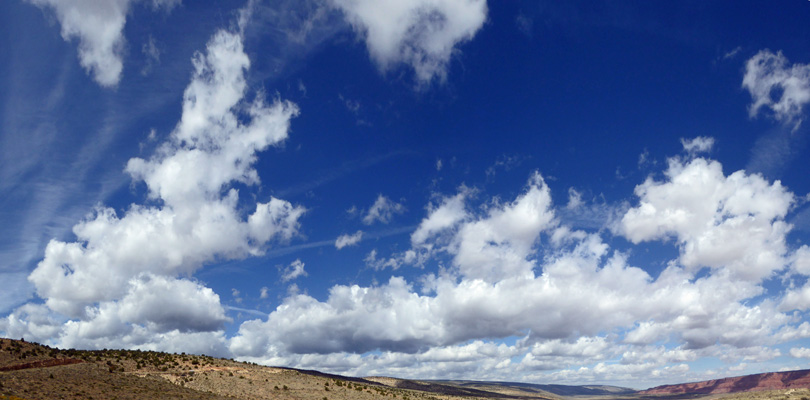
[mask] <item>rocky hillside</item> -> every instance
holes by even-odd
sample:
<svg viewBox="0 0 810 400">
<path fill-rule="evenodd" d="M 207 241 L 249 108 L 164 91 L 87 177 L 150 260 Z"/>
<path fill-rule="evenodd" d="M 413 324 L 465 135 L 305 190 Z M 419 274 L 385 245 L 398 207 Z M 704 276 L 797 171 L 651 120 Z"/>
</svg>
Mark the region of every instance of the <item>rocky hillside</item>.
<svg viewBox="0 0 810 400">
<path fill-rule="evenodd" d="M 641 392 L 643 394 L 718 394 L 744 392 L 806 388 L 810 388 L 810 370 L 800 370 L 785 372 L 775 372 L 719 379 L 700 382 L 660 386 Z"/>
<path fill-rule="evenodd" d="M 267 367 L 225 359 L 203 356 L 131 350 L 102 350 L 94 351 L 62 350 L 23 341 L 0 339 L 0 400 L 77 399 L 89 400 L 162 399 L 191 399 L 214 400 L 234 399 L 315 400 L 519 400 L 610 399 L 639 400 L 653 398 L 657 400 L 692 399 L 732 392 L 732 400 L 748 400 L 774 398 L 789 400 L 806 400 L 810 398 L 810 390 L 797 388 L 810 388 L 810 370 L 762 374 L 687 384 L 663 386 L 640 392 L 609 386 L 572 386 L 470 381 L 421 381 L 382 377 L 355 378 L 287 368 Z"/>
<path fill-rule="evenodd" d="M 438 400 L 513 399 L 538 400 L 554 398 L 535 394 L 509 395 L 447 385 L 390 378 L 354 378 L 286 368 L 275 368 L 203 356 L 145 351 L 117 350 L 84 351 L 55 349 L 32 343 L 0 338 L 0 400 L 73 399 L 199 399 L 210 400 L 233 399 L 324 400 Z"/>
</svg>

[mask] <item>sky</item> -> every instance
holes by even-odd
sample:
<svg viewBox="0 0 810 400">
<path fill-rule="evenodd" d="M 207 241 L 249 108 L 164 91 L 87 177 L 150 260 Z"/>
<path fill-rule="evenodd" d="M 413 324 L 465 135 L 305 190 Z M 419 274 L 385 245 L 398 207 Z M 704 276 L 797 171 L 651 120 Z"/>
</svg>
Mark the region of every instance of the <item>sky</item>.
<svg viewBox="0 0 810 400">
<path fill-rule="evenodd" d="M 66 348 L 121 348 L 193 353 L 356 376 L 386 375 L 404 378 L 489 380 L 563 384 L 614 384 L 633 388 L 810 367 L 810 120 L 810 2 L 631 1 L 341 0 L 121 0 L 107 1 L 9 0 L 0 5 L 0 335 Z"/>
</svg>

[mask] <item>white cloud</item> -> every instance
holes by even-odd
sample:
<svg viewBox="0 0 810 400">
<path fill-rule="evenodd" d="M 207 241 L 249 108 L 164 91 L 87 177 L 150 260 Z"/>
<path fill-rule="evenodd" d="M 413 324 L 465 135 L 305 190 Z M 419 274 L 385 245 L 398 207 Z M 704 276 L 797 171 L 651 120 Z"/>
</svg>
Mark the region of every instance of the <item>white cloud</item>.
<svg viewBox="0 0 810 400">
<path fill-rule="evenodd" d="M 664 365 L 674 363 L 690 362 L 698 359 L 701 355 L 699 351 L 686 349 L 680 347 L 672 349 L 668 349 L 663 346 L 645 346 L 633 348 L 621 354 L 621 361 L 625 364 L 637 364 L 652 363 L 658 365 Z"/>
<path fill-rule="evenodd" d="M 761 281 L 748 276 L 781 269 L 796 258 L 781 247 L 788 229 L 776 229 L 764 238 L 747 231 L 758 251 L 771 250 L 778 255 L 765 268 L 750 262 L 745 251 L 735 257 L 720 257 L 706 275 L 674 259 L 655 279 L 642 269 L 628 265 L 628 255 L 612 250 L 599 235 L 575 230 L 557 221 L 549 189 L 538 173 L 530 178 L 523 192 L 510 203 L 488 198 L 480 208 L 467 205 L 470 190 L 462 187 L 456 195 L 442 198 L 426 209 L 427 215 L 411 236 L 412 249 L 381 260 L 377 250 L 370 252 L 366 262 L 377 269 L 449 259 L 453 263 L 419 279 L 420 288 L 396 275 L 380 286 L 338 285 L 331 288 L 327 299 L 321 301 L 305 294 L 292 293 L 266 320 L 248 321 L 229 344 L 236 357 L 267 363 L 280 363 L 362 375 L 381 373 L 417 374 L 440 370 L 444 378 L 477 376 L 490 378 L 555 379 L 571 382 L 614 380 L 632 382 L 641 377 L 652 382 L 687 374 L 690 362 L 703 357 L 718 357 L 729 363 L 768 361 L 782 354 L 771 345 L 806 335 L 810 328 L 797 325 L 774 301 L 749 302 L 764 292 Z M 687 242 L 731 218 L 742 217 L 761 229 L 780 226 L 793 195 L 777 184 L 740 172 L 725 177 L 719 164 L 705 159 L 671 160 L 664 182 L 647 181 L 636 189 L 642 204 L 626 212 L 627 236 L 641 240 L 661 240 L 673 235 L 685 258 L 709 256 L 687 247 Z M 662 212 L 630 223 L 647 203 Z M 499 338 L 521 337 L 512 347 L 497 343 Z M 665 212 L 676 205 L 684 211 Z M 373 356 L 360 354 L 380 350 Z"/>
<path fill-rule="evenodd" d="M 789 352 L 792 357 L 797 358 L 810 358 L 810 349 L 802 347 L 793 347 L 795 348 L 791 348 Z"/>
<path fill-rule="evenodd" d="M 299 218 L 305 210 L 273 197 L 268 203 L 257 203 L 255 211 L 244 222 L 237 211 L 238 192 L 227 187 L 233 180 L 255 185 L 260 180 L 252 166 L 257 152 L 285 140 L 290 118 L 297 113 L 297 108 L 289 103 L 264 104 L 260 99 L 248 104 L 240 103 L 245 87 L 243 74 L 248 65 L 239 36 L 222 31 L 213 37 L 206 55 L 198 54 L 194 59 L 196 73 L 185 93 L 182 120 L 169 139 L 149 161 L 134 157 L 128 162 L 127 171 L 135 181 L 145 181 L 150 198 L 162 200 L 162 208 L 132 205 L 122 218 L 111 208 L 99 208 L 94 215 L 73 228 L 79 242 L 69 243 L 53 240 L 47 246 L 44 259 L 30 276 L 39 296 L 46 299 L 50 308 L 72 317 L 81 317 L 85 306 L 98 301 L 113 299 L 123 289 L 130 278 L 142 272 L 170 275 L 193 272 L 205 262 L 216 257 L 235 258 L 261 253 L 265 244 L 272 239 L 286 240 L 296 234 Z M 251 118 L 248 124 L 239 123 L 232 108 L 244 106 Z M 79 284 L 84 290 L 74 290 Z"/>
<path fill-rule="evenodd" d="M 789 61 L 779 51 L 775 54 L 769 50 L 762 50 L 746 62 L 746 71 L 742 85 L 751 94 L 753 102 L 749 107 L 750 117 L 755 117 L 763 106 L 771 109 L 776 119 L 787 125 L 793 125 L 794 130 L 798 128 L 803 121 L 802 112 L 804 107 L 810 100 L 810 65 L 800 64 L 789 65 Z"/>
<path fill-rule="evenodd" d="M 435 78 L 445 80 L 450 59 L 459 44 L 472 39 L 485 22 L 487 13 L 486 0 L 422 0 L 405 2 L 397 0 L 331 0 L 332 4 L 343 11 L 347 20 L 358 34 L 365 40 L 370 56 L 383 72 L 391 69 L 392 65 L 403 63 L 412 67 L 420 84 L 428 84 Z"/>
<path fill-rule="evenodd" d="M 784 267 L 786 253 L 785 236 L 790 229 L 784 218 L 794 201 L 794 196 L 777 182 L 770 183 L 758 175 L 748 175 L 742 170 L 725 177 L 720 163 L 700 158 L 687 162 L 674 158 L 669 160 L 669 167 L 665 173 L 666 181 L 658 182 L 650 178 L 634 190 L 641 202 L 625 214 L 620 223 L 619 232 L 635 243 L 674 237 L 679 245 L 681 263 L 694 272 L 702 267 L 729 268 L 735 275 L 756 280 L 765 278 Z"/>
<path fill-rule="evenodd" d="M 733 372 L 737 372 L 745 370 L 748 366 L 748 364 L 746 363 L 741 363 L 735 366 L 728 367 L 728 370 Z"/>
<path fill-rule="evenodd" d="M 565 207 L 570 210 L 574 210 L 579 208 L 583 205 L 582 194 L 573 188 L 569 188 L 568 193 L 568 201 Z"/>
<path fill-rule="evenodd" d="M 260 297 L 261 299 L 265 299 L 269 297 L 269 288 L 265 287 L 262 287 L 260 290 Z"/>
<path fill-rule="evenodd" d="M 92 73 L 96 81 L 103 86 L 114 86 L 118 83 L 123 68 L 122 59 L 124 40 L 122 32 L 126 21 L 126 15 L 129 10 L 131 0 L 115 0 L 99 2 L 90 0 L 74 1 L 44 0 L 28 0 L 42 9 L 52 8 L 61 25 L 61 34 L 64 40 L 68 41 L 74 38 L 78 38 L 79 42 L 78 50 L 80 63 L 88 73 Z"/>
<path fill-rule="evenodd" d="M 800 310 L 805 310 L 810 309 L 810 283 L 805 283 L 804 286 L 798 288 L 792 287 L 786 290 L 783 296 L 779 307 L 781 311 Z M 790 273 L 801 275 L 805 277 L 810 276 L 810 247 L 803 245 L 792 253 L 789 257 Z"/>
<path fill-rule="evenodd" d="M 97 347 L 96 345 L 112 343 L 126 343 L 141 335 L 140 340 L 151 340 L 148 336 L 173 332 L 210 332 L 219 330 L 227 320 L 217 295 L 210 289 L 185 279 L 176 279 L 144 274 L 131 280 L 127 292 L 120 300 L 104 302 L 91 309 L 86 318 L 66 322 L 61 332 L 60 345 L 70 347 Z"/>
<path fill-rule="evenodd" d="M 123 31 L 130 8 L 133 0 L 112 0 L 106 1 L 84 0 L 71 1 L 49 0 L 27 0 L 33 4 L 43 9 L 52 9 L 61 25 L 61 34 L 64 40 L 69 41 L 75 38 L 79 40 L 78 49 L 79 61 L 84 69 L 93 75 L 94 79 L 101 85 L 107 87 L 115 86 L 119 82 L 123 68 L 122 60 L 125 46 Z M 181 0 L 152 0 L 152 7 L 156 10 L 162 8 L 168 11 L 180 4 Z"/>
<path fill-rule="evenodd" d="M 345 234 L 338 237 L 335 242 L 335 247 L 339 250 L 345 247 L 357 245 L 362 239 L 363 235 L 363 231 L 359 230 L 353 234 Z"/>
<path fill-rule="evenodd" d="M 677 364 L 664 367 L 660 367 L 652 363 L 638 364 L 627 364 L 601 362 L 593 366 L 562 370 L 543 375 L 544 379 L 562 383 L 574 384 L 580 382 L 623 382 L 630 384 L 637 385 L 640 376 L 644 376 L 649 381 L 661 380 L 670 382 L 681 378 L 691 370 L 688 364 Z"/>
<path fill-rule="evenodd" d="M 282 281 L 286 282 L 297 278 L 301 276 L 306 276 L 308 275 L 304 268 L 305 264 L 299 259 L 296 259 L 288 266 L 283 270 L 282 275 Z"/>
<path fill-rule="evenodd" d="M 377 256 L 377 250 L 373 249 L 368 253 L 364 259 L 364 261 L 367 266 L 376 270 L 381 270 L 386 268 L 390 268 L 393 270 L 397 269 L 414 258 L 412 252 L 407 252 L 404 254 L 385 259 L 379 259 Z"/>
<path fill-rule="evenodd" d="M 4 337 L 13 338 L 26 338 L 30 341 L 35 341 L 41 343 L 54 343 L 54 338 L 58 337 L 62 325 L 65 321 L 65 318 L 55 313 L 42 304 L 29 303 L 21 306 L 16 309 L 6 317 L 0 320 L 0 331 L 2 331 Z"/>
<path fill-rule="evenodd" d="M 791 258 L 791 266 L 792 270 L 798 273 L 806 276 L 810 276 L 810 246 L 804 245 L 798 249 L 794 252 Z"/>
<path fill-rule="evenodd" d="M 548 370 L 565 368 L 569 365 L 587 360 L 591 362 L 612 358 L 616 349 L 605 337 L 588 337 L 584 336 L 572 341 L 556 339 L 542 341 L 531 345 L 520 363 L 520 368 L 531 370 Z"/>
<path fill-rule="evenodd" d="M 565 337 L 574 329 L 597 332 L 612 312 L 589 305 L 587 316 L 582 315 L 583 304 L 595 305 L 615 290 L 629 290 L 639 278 L 642 285 L 648 277 L 638 269 L 625 270 L 618 262 L 601 272 L 573 274 L 564 270 L 579 268 L 577 263 L 569 263 L 565 256 L 547 267 L 548 274 L 562 273 L 558 281 L 550 275 L 537 279 L 532 273 L 532 262 L 526 259 L 539 232 L 550 226 L 553 216 L 547 209 L 550 204 L 549 191 L 538 174 L 531 178 L 526 191 L 511 203 L 495 206 L 479 219 L 464 223 L 455 229 L 454 245 L 445 249 L 458 260 L 453 263 L 464 278 L 458 284 L 453 276 L 435 277 L 435 296 L 417 295 L 406 281 L 396 277 L 381 287 L 335 286 L 324 303 L 302 294 L 288 299 L 267 319 L 268 326 L 285 327 L 272 330 L 271 342 L 278 343 L 281 351 L 296 353 L 362 352 L 377 348 L 409 352 L 424 346 L 448 345 L 479 337 L 505 337 L 529 329 L 539 337 Z M 576 251 L 586 264 L 598 263 L 605 247 L 594 237 L 589 237 Z M 241 327 L 248 331 L 239 334 L 250 336 L 269 331 L 258 321 Z M 604 292 L 586 288 L 594 282 L 617 280 L 622 281 Z M 582 296 L 560 296 L 558 285 Z M 575 310 L 583 317 L 574 321 L 564 316 Z M 485 271 L 489 265 L 504 261 L 494 272 Z M 484 253 L 484 259 L 473 259 L 472 252 Z M 292 331 L 308 333 L 293 338 Z M 553 287 L 548 286 L 548 280 L 555 281 Z M 449 208 L 452 199 L 442 205 Z"/>
<path fill-rule="evenodd" d="M 441 204 L 437 207 L 430 205 L 428 209 L 429 215 L 423 219 L 417 228 L 411 235 L 411 242 L 413 246 L 419 246 L 423 244 L 434 235 L 442 231 L 452 227 L 467 217 L 467 213 L 465 209 L 465 200 L 469 194 L 469 190 L 464 188 L 455 196 L 443 199 Z"/>
<path fill-rule="evenodd" d="M 377 198 L 374 203 L 363 218 L 362 222 L 367 225 L 371 225 L 375 222 L 379 222 L 386 224 L 390 222 L 394 214 L 401 214 L 405 212 L 405 208 L 402 204 L 394 202 L 387 198 L 387 197 L 380 194 Z"/>
<path fill-rule="evenodd" d="M 490 282 L 494 282 L 510 277 L 531 275 L 534 265 L 530 258 L 535 242 L 541 232 L 555 225 L 554 214 L 551 209 L 551 199 L 549 190 L 539 173 L 535 173 L 529 181 L 527 191 L 510 204 L 490 209 L 487 218 L 461 225 L 451 251 L 454 255 L 453 263 L 465 277 L 483 279 Z"/>
<path fill-rule="evenodd" d="M 190 275 L 207 262 L 262 254 L 272 240 L 288 240 L 297 234 L 299 218 L 305 210 L 275 197 L 264 203 L 257 203 L 255 210 L 243 218 L 237 190 L 231 188 L 232 183 L 259 184 L 259 176 L 252 166 L 259 152 L 286 139 L 290 120 L 298 112 L 294 104 L 283 102 L 266 105 L 259 95 L 252 103 L 243 100 L 246 90 L 244 74 L 249 66 L 239 35 L 220 30 L 209 42 L 205 54 L 199 53 L 193 59 L 195 72 L 184 96 L 182 119 L 168 139 L 149 160 L 132 158 L 125 169 L 136 182 L 143 181 L 155 206 L 132 205 L 120 216 L 111 208 L 99 207 L 95 213 L 74 227 L 76 242 L 51 241 L 46 248 L 44 258 L 29 277 L 47 307 L 27 305 L 21 307 L 4 320 L 0 328 L 6 332 L 27 332 L 36 336 L 45 331 L 63 347 L 137 347 L 169 350 L 193 346 L 183 341 L 196 337 L 201 350 L 224 354 L 223 324 L 227 321 L 218 295 L 210 289 L 179 275 Z"/>
<path fill-rule="evenodd" d="M 199 284 L 185 279 L 172 279 L 160 276 L 152 276 L 148 274 L 144 274 L 130 281 L 130 287 L 127 294 L 118 302 L 119 313 L 123 321 L 139 324 L 154 324 L 153 331 L 164 332 L 173 330 L 190 331 L 215 331 L 227 320 L 219 301 L 219 296 L 210 289 Z"/>
<path fill-rule="evenodd" d="M 710 137 L 699 136 L 692 139 L 687 139 L 681 138 L 681 143 L 683 147 L 686 152 L 693 155 L 699 153 L 703 153 L 711 151 L 713 147 L 715 142 L 714 138 Z"/>
</svg>

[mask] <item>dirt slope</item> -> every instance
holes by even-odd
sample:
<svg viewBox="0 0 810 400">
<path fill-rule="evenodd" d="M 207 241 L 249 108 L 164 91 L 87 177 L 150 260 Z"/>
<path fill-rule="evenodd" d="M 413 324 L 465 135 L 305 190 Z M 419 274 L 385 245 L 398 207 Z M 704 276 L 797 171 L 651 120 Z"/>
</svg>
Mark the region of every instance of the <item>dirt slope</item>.
<svg viewBox="0 0 810 400">
<path fill-rule="evenodd" d="M 519 397 L 490 392 L 435 383 L 386 378 L 353 378 L 295 369 L 267 367 L 211 357 L 143 351 L 109 350 L 92 351 L 60 350 L 36 344 L 0 338 L 0 400 L 15 396 L 26 400 L 45 399 L 211 399 L 338 400 L 459 400 L 462 395 L 466 400 Z M 549 397 L 536 395 L 523 396 L 519 399 L 543 400 Z"/>
</svg>

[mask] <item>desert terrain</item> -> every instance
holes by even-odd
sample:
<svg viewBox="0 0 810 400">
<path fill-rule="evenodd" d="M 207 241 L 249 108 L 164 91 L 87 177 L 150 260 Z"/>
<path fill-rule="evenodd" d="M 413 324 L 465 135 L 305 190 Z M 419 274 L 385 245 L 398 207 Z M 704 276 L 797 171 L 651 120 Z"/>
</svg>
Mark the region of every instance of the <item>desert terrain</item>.
<svg viewBox="0 0 810 400">
<path fill-rule="evenodd" d="M 765 399 L 810 400 L 806 371 L 796 371 L 793 375 L 763 374 L 740 378 L 736 382 L 722 380 L 655 388 L 641 392 L 610 386 L 587 386 L 541 385 L 501 382 L 453 381 L 421 381 L 382 377 L 355 378 L 287 368 L 270 367 L 205 356 L 129 350 L 99 350 L 95 351 L 63 350 L 18 340 L 0 339 L 0 400 L 104 399 L 113 400 L 136 399 L 238 399 L 242 400 L 265 399 L 298 400 L 455 400 L 514 399 L 519 400 L 612 399 L 669 399 L 720 398 L 732 400 Z M 705 389 L 712 386 L 730 389 L 721 394 Z M 743 388 L 743 381 L 752 391 L 732 393 L 734 387 Z M 768 382 L 765 386 L 756 386 L 755 382 Z"/>
</svg>

